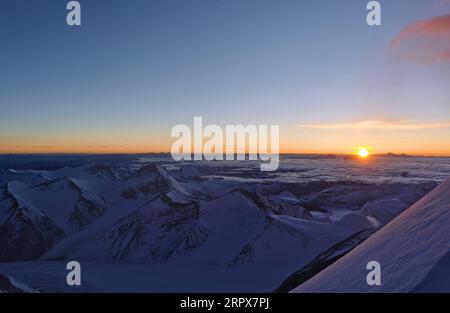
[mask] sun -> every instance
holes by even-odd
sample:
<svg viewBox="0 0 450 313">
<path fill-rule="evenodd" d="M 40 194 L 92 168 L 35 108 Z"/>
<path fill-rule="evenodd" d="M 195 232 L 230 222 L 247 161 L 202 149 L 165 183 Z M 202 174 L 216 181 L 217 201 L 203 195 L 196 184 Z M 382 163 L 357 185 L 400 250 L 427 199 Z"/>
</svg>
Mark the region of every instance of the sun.
<svg viewBox="0 0 450 313">
<path fill-rule="evenodd" d="M 358 152 L 357 153 L 360 157 L 364 158 L 368 157 L 370 153 L 369 152 L 367 149 L 368 148 L 359 148 Z"/>
</svg>

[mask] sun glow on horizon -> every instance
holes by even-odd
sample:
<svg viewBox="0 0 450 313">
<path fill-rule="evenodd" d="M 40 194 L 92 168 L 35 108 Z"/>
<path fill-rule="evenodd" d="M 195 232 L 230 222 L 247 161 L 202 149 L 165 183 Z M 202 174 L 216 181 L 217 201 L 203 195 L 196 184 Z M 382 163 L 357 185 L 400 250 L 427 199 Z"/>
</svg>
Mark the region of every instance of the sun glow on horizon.
<svg viewBox="0 0 450 313">
<path fill-rule="evenodd" d="M 358 149 L 357 153 L 360 157 L 364 158 L 367 158 L 370 154 L 367 148 L 363 147 L 359 148 Z"/>
</svg>

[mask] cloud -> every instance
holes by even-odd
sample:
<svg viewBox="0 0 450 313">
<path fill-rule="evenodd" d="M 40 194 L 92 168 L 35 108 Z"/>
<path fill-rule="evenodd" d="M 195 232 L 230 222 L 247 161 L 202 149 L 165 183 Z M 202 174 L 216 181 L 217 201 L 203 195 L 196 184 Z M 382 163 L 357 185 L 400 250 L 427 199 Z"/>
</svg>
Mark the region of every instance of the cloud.
<svg viewBox="0 0 450 313">
<path fill-rule="evenodd" d="M 18 145 L 4 144 L 0 144 L 0 148 L 12 148 L 21 149 L 23 148 L 30 149 L 49 150 L 57 148 L 56 146 L 39 145 L 35 146 L 24 145 L 16 144 Z"/>
<path fill-rule="evenodd" d="M 304 128 L 323 129 L 347 129 L 351 130 L 356 129 L 367 129 L 390 130 L 410 130 L 431 129 L 435 129 L 450 128 L 450 122 L 439 122 L 425 123 L 409 121 L 392 119 L 382 119 L 378 120 L 368 120 L 346 123 L 337 123 L 315 124 L 303 124 L 299 126 Z"/>
<path fill-rule="evenodd" d="M 37 146 L 33 146 L 30 148 L 35 149 L 54 149 L 58 147 L 54 146 L 49 146 L 43 145 L 39 145 Z"/>
<path fill-rule="evenodd" d="M 18 145 L 6 145 L 0 144 L 0 148 L 20 148 L 24 146 Z"/>
<path fill-rule="evenodd" d="M 450 14 L 416 22 L 411 24 L 406 27 L 391 41 L 390 46 L 391 50 L 398 56 L 402 58 L 407 59 L 416 63 L 427 64 L 431 64 L 441 62 L 450 61 Z"/>
<path fill-rule="evenodd" d="M 91 148 L 103 148 L 107 149 L 112 148 L 123 148 L 126 146 L 124 145 L 89 145 L 86 147 Z"/>
</svg>

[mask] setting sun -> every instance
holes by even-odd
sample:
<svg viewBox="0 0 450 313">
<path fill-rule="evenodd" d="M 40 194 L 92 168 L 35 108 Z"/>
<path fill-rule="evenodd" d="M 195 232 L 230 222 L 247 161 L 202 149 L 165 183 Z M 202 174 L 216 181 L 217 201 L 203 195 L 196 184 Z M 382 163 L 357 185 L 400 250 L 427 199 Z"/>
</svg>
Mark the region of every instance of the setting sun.
<svg viewBox="0 0 450 313">
<path fill-rule="evenodd" d="M 365 148 L 360 148 L 357 153 L 360 157 L 367 158 L 365 157 L 369 156 L 369 151 Z"/>
</svg>

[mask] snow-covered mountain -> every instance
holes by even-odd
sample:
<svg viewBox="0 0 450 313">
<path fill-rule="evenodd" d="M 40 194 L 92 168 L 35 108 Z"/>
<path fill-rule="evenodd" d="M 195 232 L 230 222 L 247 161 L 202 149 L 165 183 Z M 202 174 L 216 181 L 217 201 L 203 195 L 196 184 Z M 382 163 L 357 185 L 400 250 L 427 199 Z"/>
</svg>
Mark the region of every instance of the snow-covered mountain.
<svg viewBox="0 0 450 313">
<path fill-rule="evenodd" d="M 195 225 L 198 210 L 194 204 L 180 204 L 172 202 L 169 197 L 161 196 L 156 197 L 138 209 L 121 219 L 111 226 L 96 233 L 87 233 L 76 241 L 77 249 L 72 249 L 73 244 L 59 246 L 49 253 L 45 258 L 71 258 L 80 260 L 126 262 L 138 263 L 161 259 L 167 259 L 183 246 L 187 249 L 192 249 L 196 247 L 196 241 L 201 241 L 206 234 L 204 229 Z"/>
<path fill-rule="evenodd" d="M 45 256 L 48 258 L 68 258 L 92 261 L 106 261 L 138 263 L 159 261 L 184 256 L 205 263 L 216 263 L 228 265 L 277 261 L 282 264 L 283 259 L 298 260 L 307 260 L 334 243 L 362 229 L 373 227 L 365 216 L 351 213 L 335 223 L 314 222 L 303 217 L 304 209 L 298 206 L 295 215 L 301 218 L 284 215 L 293 211 L 292 207 L 283 212 L 283 206 L 267 206 L 271 203 L 261 195 L 240 189 L 236 189 L 214 200 L 178 204 L 163 194 L 157 196 L 145 205 L 94 236 L 90 234 L 76 243 L 77 249 L 72 249 L 70 245 L 63 248 L 57 247 Z"/>
<path fill-rule="evenodd" d="M 52 247 L 56 243 L 64 237 L 64 232 L 43 212 L 15 194 L 11 187 L 12 182 L 0 188 L 0 261 L 32 260 L 36 259 Z"/>
<path fill-rule="evenodd" d="M 282 162 L 278 173 L 262 173 L 250 162 L 174 162 L 164 156 L 115 156 L 101 162 L 101 156 L 83 156 L 83 160 L 60 161 L 58 167 L 46 167 L 53 162 L 43 162 L 44 166 L 26 165 L 21 158 L 21 169 L 0 168 L 0 263 L 0 272 L 13 277 L 40 291 L 67 290 L 60 286 L 65 271 L 64 262 L 71 260 L 82 262 L 84 270 L 91 273 L 87 283 L 89 290 L 190 291 L 273 291 L 294 272 L 304 280 L 288 279 L 290 287 L 309 278 L 348 252 L 438 185 L 428 173 L 441 177 L 440 171 L 446 171 L 448 163 L 429 169 L 422 159 L 411 165 L 411 158 L 405 160 L 411 179 L 398 174 L 396 169 L 381 162 L 372 174 L 347 160 L 332 158 L 302 161 L 296 158 Z M 347 167 L 346 172 L 362 171 L 366 174 L 342 180 L 336 165 Z M 110 286 L 111 271 L 118 272 L 127 283 L 119 287 Z M 134 282 L 144 268 L 158 279 L 142 280 L 140 284 Z M 177 289 L 164 283 L 168 276 L 180 280 Z M 24 266 L 16 261 L 34 261 Z M 214 278 L 225 280 L 218 285 Z M 416 177 L 413 169 L 417 165 Z"/>
<path fill-rule="evenodd" d="M 449 179 L 413 205 L 349 253 L 327 268 L 295 289 L 294 292 L 406 292 L 421 291 L 450 292 L 449 260 L 450 244 L 450 179 Z M 365 266 L 372 261 L 378 261 L 381 266 L 381 286 L 370 286 L 365 282 L 368 271 Z"/>
<path fill-rule="evenodd" d="M 93 192 L 89 190 L 89 186 L 84 181 L 71 178 L 60 178 L 33 185 L 29 185 L 22 183 L 13 182 L 9 183 L 9 189 L 21 198 L 26 200 L 36 208 L 43 212 L 61 229 L 67 234 L 71 234 L 80 230 L 103 215 L 108 208 L 108 204 L 101 195 L 97 195 Z"/>
</svg>

